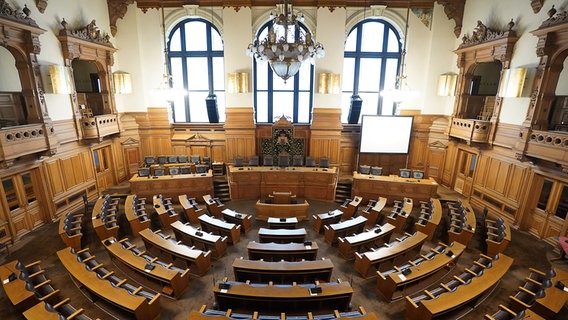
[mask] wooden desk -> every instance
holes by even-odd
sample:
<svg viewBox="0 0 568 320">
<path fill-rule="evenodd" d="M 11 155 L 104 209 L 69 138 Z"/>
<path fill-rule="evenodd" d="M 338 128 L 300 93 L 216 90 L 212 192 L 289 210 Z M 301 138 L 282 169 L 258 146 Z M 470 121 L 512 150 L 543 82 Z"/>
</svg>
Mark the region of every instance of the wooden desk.
<svg viewBox="0 0 568 320">
<path fill-rule="evenodd" d="M 135 318 L 140 320 L 153 319 L 159 318 L 160 310 L 160 305 L 159 294 L 153 299 L 149 301 L 145 298 L 141 296 L 131 295 L 126 289 L 115 287 L 107 280 L 98 278 L 97 273 L 87 270 L 84 264 L 78 261 L 76 255 L 72 253 L 68 247 L 57 252 L 59 259 L 64 266 L 74 279 L 90 292 L 104 300 L 122 309 L 134 314 Z"/>
<path fill-rule="evenodd" d="M 56 312 L 51 312 L 46 309 L 46 305 L 45 302 L 40 302 L 28 309 L 22 313 L 24 317 L 28 320 L 60 320 L 59 314 Z"/>
<path fill-rule="evenodd" d="M 545 297 L 536 300 L 535 304 L 529 309 L 546 319 L 554 319 L 560 312 L 568 300 L 568 292 L 555 287 L 555 284 L 560 280 L 565 286 L 568 281 L 568 271 L 558 268 L 554 268 L 556 275 L 551 280 L 552 286 L 545 289 Z M 503 254 L 499 255 L 503 257 Z"/>
<path fill-rule="evenodd" d="M 0 266 L 0 279 L 2 282 L 6 295 L 14 307 L 20 312 L 24 311 L 39 303 L 39 299 L 35 296 L 33 292 L 25 289 L 25 281 L 19 278 L 20 272 L 16 267 L 17 261 L 15 260 Z M 18 277 L 11 281 L 7 282 L 9 277 L 13 273 Z"/>
<path fill-rule="evenodd" d="M 150 280 L 158 284 L 158 289 L 161 293 L 169 295 L 177 299 L 185 292 L 189 285 L 189 269 L 185 269 L 183 273 L 173 269 L 167 268 L 159 264 L 149 262 L 141 256 L 134 255 L 131 251 L 123 247 L 121 243 L 114 238 L 110 238 L 103 241 L 102 242 L 112 259 L 120 264 L 137 273 L 135 274 L 128 272 L 129 276 L 135 276 L 138 281 L 151 288 L 156 288 L 156 286 L 149 283 Z M 153 265 L 153 269 L 148 271 L 146 268 L 148 264 Z"/>
<path fill-rule="evenodd" d="M 230 209 L 227 208 L 222 211 L 222 215 L 225 221 L 227 222 L 236 224 L 241 226 L 241 230 L 246 233 L 247 232 L 252 229 L 252 215 L 245 214 L 239 213 Z"/>
<path fill-rule="evenodd" d="M 79 214 L 77 215 L 71 215 L 71 221 L 67 221 L 67 216 L 63 214 L 60 218 L 58 231 L 61 238 L 64 243 L 69 247 L 71 247 L 77 250 L 81 250 L 82 228 L 82 218 L 83 214 Z M 79 217 L 79 220 L 75 220 L 74 221 L 75 217 Z"/>
<path fill-rule="evenodd" d="M 233 269 L 236 281 L 245 282 L 248 280 L 252 283 L 267 283 L 272 282 L 276 284 L 292 284 L 293 282 L 302 283 L 313 283 L 316 281 L 330 282 L 333 268 L 333 263 L 328 259 L 323 259 L 311 261 L 299 261 L 295 262 L 283 261 L 278 261 L 272 262 L 256 260 L 247 260 L 240 258 L 236 258 L 233 263 Z"/>
<path fill-rule="evenodd" d="M 308 212 L 309 206 L 308 202 L 304 200 L 302 203 L 294 204 L 274 204 L 264 203 L 259 199 L 256 204 L 256 219 L 266 221 L 269 217 L 282 218 L 294 217 L 301 221 L 309 219 Z"/>
<path fill-rule="evenodd" d="M 350 219 L 358 209 L 358 208 L 362 201 L 362 197 L 358 196 L 354 196 L 353 199 L 344 206 L 344 205 L 339 206 L 339 210 L 342 211 L 342 219 L 347 220 L 345 219 Z"/>
<path fill-rule="evenodd" d="M 208 309 L 206 305 L 203 305 L 199 311 L 192 311 L 189 316 L 189 320 L 229 320 L 234 319 L 232 310 L 223 311 Z M 378 320 L 378 318 L 374 312 L 367 312 L 363 307 L 359 307 L 359 312 L 355 313 L 353 311 L 341 312 L 334 310 L 333 314 L 320 315 L 318 319 L 340 320 L 341 319 Z M 289 320 L 293 319 L 300 320 L 307 320 L 313 317 L 310 312 L 302 316 L 295 316 L 289 317 L 285 314 L 281 315 L 281 320 Z M 247 319 L 253 319 L 256 314 L 256 313 L 246 314 Z M 261 314 L 257 319 L 266 319 L 267 317 Z"/>
<path fill-rule="evenodd" d="M 211 197 L 211 195 L 207 194 L 208 195 L 203 195 L 203 199 L 211 216 L 212 216 L 218 219 L 222 219 L 222 211 L 225 209 L 225 205 L 218 200 L 220 199 Z"/>
<path fill-rule="evenodd" d="M 172 223 L 179 220 L 179 214 L 176 213 L 172 205 L 168 203 L 168 205 L 164 204 L 164 198 L 154 195 L 153 198 L 153 206 L 156 212 L 157 213 L 162 224 L 162 228 L 169 228 Z"/>
<path fill-rule="evenodd" d="M 258 232 L 259 242 L 264 243 L 268 243 L 272 242 L 277 243 L 305 243 L 307 233 L 305 228 L 293 229 L 269 229 L 260 227 Z"/>
<path fill-rule="evenodd" d="M 214 235 L 200 230 L 188 224 L 184 224 L 180 221 L 177 221 L 171 224 L 176 240 L 180 241 L 186 245 L 191 246 L 204 251 L 211 251 L 214 259 L 218 259 L 226 253 L 228 238 L 227 236 Z"/>
<path fill-rule="evenodd" d="M 339 237 L 346 237 L 344 236 L 360 233 L 363 231 L 367 220 L 365 217 L 360 216 L 348 220 L 324 226 L 325 232 L 325 239 L 328 244 L 332 245 L 336 245 Z"/>
<path fill-rule="evenodd" d="M 195 199 L 196 198 L 188 198 L 187 194 L 183 194 L 178 196 L 179 201 L 183 208 L 188 220 L 191 224 L 195 224 L 199 223 L 199 221 L 198 217 L 205 213 L 204 212 L 203 209 L 199 206 Z"/>
<path fill-rule="evenodd" d="M 238 167 L 228 166 L 228 172 L 231 200 L 250 199 L 258 199 L 266 196 L 274 191 L 289 191 L 298 197 L 302 198 L 327 201 L 334 201 L 339 169 L 334 167 L 329 169 L 305 167 L 289 167 L 285 168 L 271 167 Z"/>
<path fill-rule="evenodd" d="M 411 194 L 413 199 L 417 200 L 425 201 L 437 195 L 437 190 L 438 184 L 433 178 L 423 179 L 401 178 L 397 176 L 381 176 L 367 175 L 354 172 L 353 177 L 352 194 L 356 194 L 368 199 L 374 199 L 382 196 L 391 199 L 400 199 Z"/>
<path fill-rule="evenodd" d="M 343 212 L 338 209 L 325 213 L 323 213 L 316 215 L 312 215 L 313 227 L 314 231 L 318 232 L 319 233 L 323 232 L 324 228 L 324 226 L 337 223 L 341 221 L 342 213 Z"/>
<path fill-rule="evenodd" d="M 241 226 L 233 223 L 229 223 L 222 220 L 216 219 L 207 215 L 202 215 L 198 218 L 202 229 L 207 232 L 211 232 L 215 234 L 228 237 L 228 242 L 231 244 L 235 244 L 239 242 L 240 238 L 240 232 Z"/>
<path fill-rule="evenodd" d="M 271 217 L 267 220 L 268 224 L 268 228 L 271 229 L 296 229 L 298 221 L 298 219 L 294 217 L 288 218 L 277 218 Z"/>
<path fill-rule="evenodd" d="M 139 195 L 141 197 L 148 197 L 148 198 L 157 193 L 157 189 L 166 197 L 174 198 L 181 194 L 190 194 L 196 197 L 200 198 L 204 195 L 209 194 L 213 194 L 213 186 L 211 169 L 208 173 L 200 174 L 193 174 L 167 175 L 155 177 L 139 177 L 137 173 L 129 180 L 131 189 L 131 193 Z"/>
<path fill-rule="evenodd" d="M 133 233 L 136 235 L 142 230 L 150 227 L 150 221 L 151 221 L 146 212 L 145 209 L 138 209 L 134 199 L 136 198 L 136 195 L 128 195 L 125 201 L 125 208 L 124 206 L 125 215 L 131 227 Z"/>
<path fill-rule="evenodd" d="M 481 296 L 495 286 L 509 269 L 513 261 L 510 257 L 500 254 L 498 260 L 493 260 L 493 267 L 485 269 L 483 275 L 473 278 L 469 284 L 460 285 L 453 291 L 440 294 L 436 299 L 427 300 L 423 300 L 415 304 L 409 296 L 406 297 L 406 310 L 407 318 L 411 320 L 428 320 L 440 315 L 450 312 L 459 312 L 461 308 L 468 304 L 473 303 L 471 307 L 473 310 L 477 298 Z"/>
<path fill-rule="evenodd" d="M 370 200 L 368 206 L 360 213 L 363 217 L 367 218 L 367 226 L 370 227 L 374 226 L 377 221 L 379 215 L 384 208 L 388 200 L 384 197 L 379 197 L 378 200 L 374 201 L 375 200 Z"/>
<path fill-rule="evenodd" d="M 216 302 L 221 310 L 233 309 L 236 310 L 248 310 L 269 311 L 272 313 L 307 311 L 313 311 L 335 309 L 341 311 L 347 311 L 350 307 L 350 303 L 353 290 L 348 282 L 332 283 L 324 283 L 320 284 L 322 292 L 315 295 L 311 295 L 307 286 L 295 285 L 297 286 L 252 285 L 236 282 L 227 282 L 231 285 L 228 290 L 222 291 L 217 284 L 213 290 Z"/>
<path fill-rule="evenodd" d="M 316 259 L 318 251 L 318 246 L 316 242 L 312 242 L 309 246 L 304 243 L 288 243 L 284 244 L 276 243 L 262 243 L 250 241 L 247 246 L 248 258 L 252 260 L 278 261 L 282 260 L 289 261 L 314 260 Z"/>
<path fill-rule="evenodd" d="M 416 232 L 415 234 L 388 246 L 386 245 L 382 247 L 378 248 L 374 251 L 369 251 L 362 253 L 355 253 L 355 268 L 361 276 L 365 278 L 371 275 L 376 275 L 372 269 L 370 268 L 373 267 L 379 271 L 384 271 L 413 257 L 419 252 L 427 236 L 420 232 Z"/>
<path fill-rule="evenodd" d="M 182 268 L 190 268 L 190 273 L 198 276 L 202 276 L 210 269 L 211 263 L 211 251 L 205 252 L 201 250 L 192 249 L 182 244 L 178 244 L 172 240 L 163 238 L 153 232 L 149 229 L 145 229 L 140 232 L 140 236 L 145 244 L 147 250 L 151 251 L 152 249 L 158 255 L 167 259 L 175 264 L 180 262 L 182 263 L 177 265 Z"/>
<path fill-rule="evenodd" d="M 458 260 L 465 248 L 463 244 L 456 242 L 452 245 L 447 247 L 444 253 L 437 254 L 430 260 L 426 260 L 415 266 L 411 264 L 408 268 L 412 273 L 404 275 L 397 268 L 397 271 L 384 275 L 380 272 L 377 272 L 377 292 L 381 294 L 387 301 L 396 300 L 408 295 L 418 292 L 437 282 L 445 276 L 449 271 L 453 269 Z M 445 255 L 450 249 L 454 255 L 451 256 Z"/>
<path fill-rule="evenodd" d="M 355 235 L 338 238 L 338 249 L 343 258 L 350 260 L 355 259 L 355 252 L 363 252 L 382 245 L 389 242 L 391 236 L 394 231 L 394 226 L 386 222 L 383 226 L 376 226 L 364 232 Z"/>
<path fill-rule="evenodd" d="M 434 234 L 441 220 L 442 216 L 442 207 L 439 199 L 431 199 L 432 203 L 430 210 L 429 216 L 425 219 L 418 219 L 415 225 L 416 230 L 426 234 L 428 236 L 427 240 L 432 240 Z"/>
<path fill-rule="evenodd" d="M 394 226 L 397 233 L 403 233 L 404 231 L 403 229 L 406 223 L 406 222 L 412 211 L 413 205 L 413 199 L 405 197 L 402 202 L 400 201 L 393 201 L 400 206 L 393 208 L 393 212 L 387 216 L 387 221 Z M 394 213 L 397 209 L 396 214 Z"/>
<path fill-rule="evenodd" d="M 100 197 L 95 203 L 92 212 L 92 224 L 95 231 L 100 240 L 112 237 L 118 238 L 118 231 L 119 227 L 117 223 L 116 217 L 114 217 L 114 225 L 108 225 L 108 223 L 103 222 L 103 218 L 108 215 L 107 209 L 108 208 L 104 207 L 105 197 Z"/>
<path fill-rule="evenodd" d="M 496 232 L 498 233 L 502 231 L 488 229 L 487 227 L 488 236 L 486 240 L 487 248 L 487 255 L 492 256 L 502 252 L 506 249 L 508 245 L 511 240 L 511 233 L 510 224 L 506 222 L 503 222 L 503 227 L 504 227 L 503 231 L 504 235 L 500 242 L 496 238 L 489 237 L 489 233 L 493 233 Z"/>
</svg>

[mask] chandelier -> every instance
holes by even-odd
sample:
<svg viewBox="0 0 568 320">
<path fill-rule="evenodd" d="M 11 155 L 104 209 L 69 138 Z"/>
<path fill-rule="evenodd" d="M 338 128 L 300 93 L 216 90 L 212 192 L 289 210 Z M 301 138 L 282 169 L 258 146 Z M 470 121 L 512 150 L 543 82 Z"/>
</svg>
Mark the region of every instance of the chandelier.
<svg viewBox="0 0 568 320">
<path fill-rule="evenodd" d="M 305 31 L 299 26 L 299 22 L 303 22 L 304 16 L 297 17 L 293 12 L 292 5 L 288 3 L 288 0 L 284 0 L 284 4 L 280 9 L 281 13 L 277 14 L 271 13 L 269 17 L 273 20 L 267 36 L 264 40 L 256 39 L 248 45 L 246 52 L 249 57 L 255 57 L 258 62 L 264 62 L 268 61 L 273 71 L 281 78 L 285 81 L 296 74 L 299 70 L 303 61 L 308 60 L 313 64 L 316 58 L 324 57 L 325 53 L 323 46 L 314 40 L 312 35 L 309 31 Z"/>
</svg>

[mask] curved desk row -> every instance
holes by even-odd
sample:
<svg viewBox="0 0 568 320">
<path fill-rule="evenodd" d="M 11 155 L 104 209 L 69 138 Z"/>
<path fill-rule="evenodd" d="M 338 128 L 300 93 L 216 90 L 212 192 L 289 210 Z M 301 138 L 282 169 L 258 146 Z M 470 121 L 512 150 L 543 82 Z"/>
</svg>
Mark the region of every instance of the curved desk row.
<svg viewBox="0 0 568 320">
<path fill-rule="evenodd" d="M 318 251 L 318 246 L 316 242 L 304 243 L 286 243 L 282 244 L 278 243 L 261 243 L 252 241 L 247 244 L 248 258 L 252 260 L 278 261 L 282 260 L 289 261 L 314 260 L 316 259 Z"/>
<path fill-rule="evenodd" d="M 309 261 L 299 261 L 295 262 L 283 261 L 276 261 L 272 262 L 257 260 L 246 260 L 242 258 L 236 258 L 233 263 L 233 269 L 236 281 L 244 282 L 249 281 L 255 283 L 267 283 L 272 282 L 276 284 L 290 284 L 294 282 L 301 283 L 312 283 L 318 280 L 328 282 L 330 281 L 333 268 L 333 263 L 328 259 L 324 259 Z"/>
</svg>

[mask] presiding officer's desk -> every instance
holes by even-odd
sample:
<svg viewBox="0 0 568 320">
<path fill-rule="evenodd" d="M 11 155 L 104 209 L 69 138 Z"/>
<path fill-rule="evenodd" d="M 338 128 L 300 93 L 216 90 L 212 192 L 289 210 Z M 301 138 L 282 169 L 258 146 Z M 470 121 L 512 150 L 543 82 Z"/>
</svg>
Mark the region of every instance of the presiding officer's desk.
<svg viewBox="0 0 568 320">
<path fill-rule="evenodd" d="M 421 179 L 403 178 L 394 175 L 386 176 L 380 176 L 361 174 L 354 171 L 353 178 L 352 193 L 360 196 L 366 199 L 375 199 L 380 196 L 385 197 L 392 201 L 394 199 L 401 199 L 410 195 L 414 200 L 421 201 L 426 201 L 432 197 L 436 197 L 438 184 L 434 179 L 430 178 Z"/>
<path fill-rule="evenodd" d="M 318 251 L 318 246 L 316 242 L 302 243 L 261 243 L 252 241 L 247 244 L 248 258 L 252 260 L 278 261 L 282 260 L 289 261 L 314 260 L 316 259 Z"/>
<path fill-rule="evenodd" d="M 199 199 L 205 195 L 213 194 L 213 183 L 211 169 L 207 173 L 199 174 L 184 174 L 159 176 L 139 177 L 137 173 L 129 180 L 132 194 L 136 194 L 140 197 L 147 197 L 149 198 L 157 193 L 157 189 L 165 197 L 176 198 L 181 194 L 189 194 Z"/>
<path fill-rule="evenodd" d="M 282 168 L 278 167 L 238 167 L 228 166 L 228 175 L 231 199 L 233 200 L 250 199 L 258 199 L 263 197 L 276 191 L 288 191 L 300 198 L 328 201 L 334 201 L 339 169 L 335 168 L 291 167 Z"/>
<path fill-rule="evenodd" d="M 353 290 L 348 282 L 331 282 L 318 284 L 322 291 L 316 294 L 311 294 L 309 288 L 316 286 L 313 284 L 291 285 L 280 285 L 250 284 L 239 282 L 229 281 L 223 283 L 231 285 L 228 289 L 220 289 L 219 285 L 215 285 L 213 292 L 219 309 L 224 310 L 230 309 L 237 310 L 257 310 L 260 312 L 270 311 L 271 313 L 314 312 L 318 312 L 318 310 L 324 310 L 328 311 L 332 310 L 347 311 L 350 307 L 350 303 Z"/>
<path fill-rule="evenodd" d="M 276 261 L 272 262 L 257 260 L 246 260 L 241 257 L 235 259 L 232 265 L 236 281 L 244 282 L 249 281 L 253 283 L 267 283 L 272 282 L 275 284 L 292 284 L 293 282 L 302 283 L 313 283 L 316 281 L 322 281 L 329 282 L 331 278 L 333 268 L 333 264 L 330 259 L 321 259 L 310 261 L 298 261 L 294 262 L 284 261 Z"/>
</svg>

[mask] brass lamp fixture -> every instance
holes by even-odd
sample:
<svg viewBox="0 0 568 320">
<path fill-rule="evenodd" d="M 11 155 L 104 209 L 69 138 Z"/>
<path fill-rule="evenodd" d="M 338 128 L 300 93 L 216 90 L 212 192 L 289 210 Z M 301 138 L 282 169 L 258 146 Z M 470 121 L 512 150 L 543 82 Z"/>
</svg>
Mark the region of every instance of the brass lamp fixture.
<svg viewBox="0 0 568 320">
<path fill-rule="evenodd" d="M 309 60 L 313 64 L 316 58 L 324 57 L 325 53 L 323 46 L 314 40 L 312 34 L 303 30 L 298 23 L 304 20 L 303 14 L 298 18 L 293 12 L 292 5 L 288 3 L 288 0 L 285 0 L 280 13 L 276 15 L 271 13 L 272 24 L 265 39 L 256 39 L 248 45 L 246 52 L 248 56 L 256 58 L 257 62 L 269 62 L 272 69 L 277 75 L 285 81 L 297 74 L 304 60 Z"/>
</svg>

